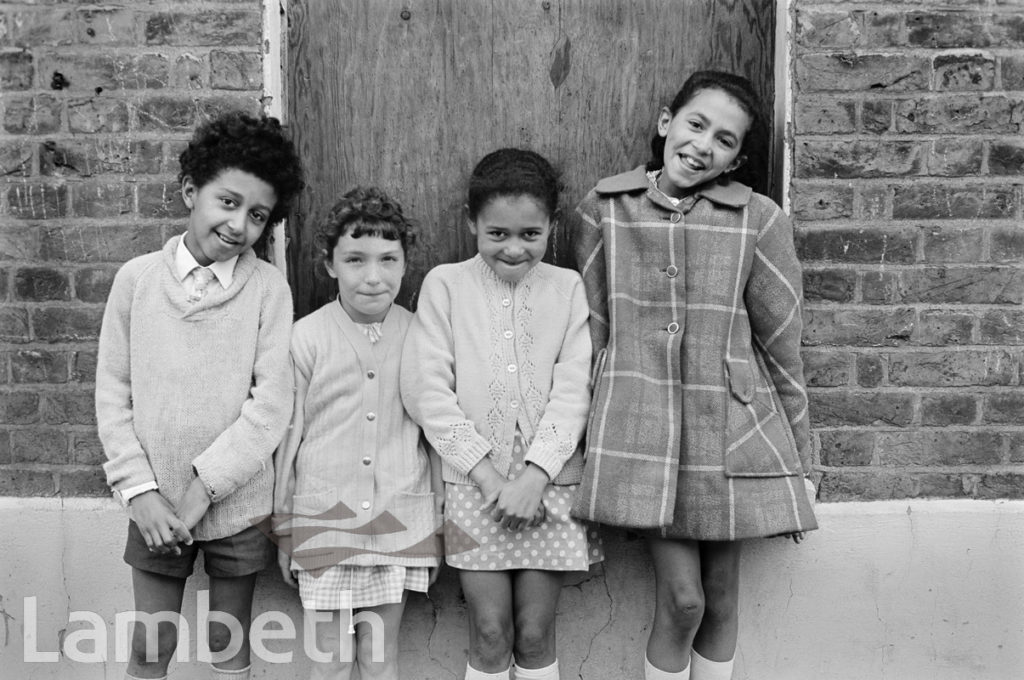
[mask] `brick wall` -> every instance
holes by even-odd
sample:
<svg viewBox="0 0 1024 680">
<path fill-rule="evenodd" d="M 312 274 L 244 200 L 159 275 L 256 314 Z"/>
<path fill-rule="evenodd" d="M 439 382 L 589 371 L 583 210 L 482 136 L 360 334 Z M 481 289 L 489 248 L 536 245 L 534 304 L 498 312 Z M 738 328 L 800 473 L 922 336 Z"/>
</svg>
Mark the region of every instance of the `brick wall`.
<svg viewBox="0 0 1024 680">
<path fill-rule="evenodd" d="M 822 498 L 838 500 L 919 497 L 1024 498 L 1024 269 L 1024 223 L 1021 204 L 1024 181 L 1024 14 L 1017 0 L 893 0 L 883 3 L 798 0 L 794 3 L 793 88 L 794 149 L 792 210 L 798 226 L 798 250 L 806 268 L 806 353 L 812 417 L 824 472 Z"/>
<path fill-rule="evenodd" d="M 120 262 L 157 248 L 181 228 L 183 211 L 177 192 L 177 156 L 197 121 L 227 107 L 259 112 L 262 81 L 260 45 L 262 18 L 260 0 L 211 1 L 85 2 L 32 0 L 0 3 L 0 441 L 0 495 L 107 495 L 99 463 L 104 459 L 95 431 L 93 388 L 97 338 L 105 297 Z"/>
</svg>

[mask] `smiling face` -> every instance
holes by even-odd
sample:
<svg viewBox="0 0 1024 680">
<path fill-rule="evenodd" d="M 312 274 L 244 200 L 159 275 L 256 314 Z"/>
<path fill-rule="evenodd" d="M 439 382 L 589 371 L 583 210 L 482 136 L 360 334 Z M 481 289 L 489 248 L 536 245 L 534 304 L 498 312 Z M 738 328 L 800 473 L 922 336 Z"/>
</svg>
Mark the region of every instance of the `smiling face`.
<svg viewBox="0 0 1024 680">
<path fill-rule="evenodd" d="M 337 280 L 340 302 L 352 320 L 358 323 L 371 323 L 383 321 L 395 297 L 399 292 L 406 263 L 401 241 L 367 234 L 354 239 L 350 232 L 340 236 L 325 265 L 329 275 Z"/>
<path fill-rule="evenodd" d="M 469 229 L 476 236 L 478 251 L 482 258 L 500 279 L 512 283 L 520 281 L 544 256 L 552 226 L 552 220 L 545 207 L 531 195 L 499 196 L 488 201 L 478 212 L 475 220 L 469 220 Z"/>
<path fill-rule="evenodd" d="M 269 217 L 277 201 L 276 193 L 270 184 L 250 173 L 236 169 L 227 169 L 202 186 L 196 186 L 190 176 L 182 179 L 182 197 L 190 213 L 185 245 L 200 265 L 207 266 L 216 261 L 226 261 L 252 247 L 266 228 Z"/>
<path fill-rule="evenodd" d="M 670 196 L 681 197 L 690 189 L 736 169 L 746 158 L 740 155 L 743 141 L 752 124 L 752 119 L 736 99 L 719 89 L 708 88 L 699 91 L 673 115 L 669 109 L 663 109 L 658 120 L 658 134 L 665 138 L 664 167 L 658 182 L 659 189 Z"/>
</svg>

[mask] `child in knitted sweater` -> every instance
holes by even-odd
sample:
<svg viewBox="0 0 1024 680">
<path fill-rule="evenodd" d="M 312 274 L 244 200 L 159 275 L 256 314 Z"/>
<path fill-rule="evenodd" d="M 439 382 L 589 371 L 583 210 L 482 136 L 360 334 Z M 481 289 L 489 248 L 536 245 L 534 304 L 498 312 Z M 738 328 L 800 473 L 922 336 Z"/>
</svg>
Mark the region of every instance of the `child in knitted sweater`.
<svg viewBox="0 0 1024 680">
<path fill-rule="evenodd" d="M 104 467 L 109 485 L 128 510 L 130 520 L 124 560 L 131 566 L 136 612 L 172 614 L 180 612 L 184 588 L 199 549 L 204 551 L 211 609 L 233 618 L 240 627 L 212 621 L 208 632 L 214 678 L 248 679 L 249 653 L 247 636 L 256 576 L 272 556 L 272 546 L 252 522 L 271 513 L 274 478 L 270 459 L 286 428 L 292 403 L 292 381 L 287 351 L 292 317 L 291 292 L 281 272 L 252 253 L 267 237 L 267 226 L 283 218 L 302 185 L 298 156 L 276 119 L 234 112 L 201 125 L 180 158 L 181 197 L 189 212 L 185 233 L 171 238 L 162 250 L 132 259 L 118 271 L 109 294 L 100 336 L 96 381 L 97 428 L 108 460 Z M 136 622 L 126 678 L 163 678 L 178 641 L 175 624 L 159 624 L 155 650 L 147 642 L 147 623 Z"/>
</svg>

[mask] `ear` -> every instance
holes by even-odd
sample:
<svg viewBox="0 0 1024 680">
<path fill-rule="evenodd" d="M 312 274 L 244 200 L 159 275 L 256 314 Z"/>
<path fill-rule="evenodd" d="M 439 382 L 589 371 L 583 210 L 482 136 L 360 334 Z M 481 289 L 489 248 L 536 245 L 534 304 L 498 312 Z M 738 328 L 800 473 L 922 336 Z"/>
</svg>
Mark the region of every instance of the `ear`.
<svg viewBox="0 0 1024 680">
<path fill-rule="evenodd" d="M 733 161 L 723 172 L 723 174 L 731 173 L 737 169 L 744 164 L 747 160 L 747 155 L 738 155 Z"/>
<path fill-rule="evenodd" d="M 199 191 L 190 175 L 182 178 L 181 189 L 181 193 L 184 204 L 189 210 L 193 209 L 195 194 Z"/>
<path fill-rule="evenodd" d="M 323 260 L 324 265 L 329 277 L 333 279 L 337 279 L 337 274 L 334 268 L 334 264 L 329 254 L 326 250 L 322 250 L 321 253 Z"/>
<path fill-rule="evenodd" d="M 668 107 L 663 107 L 660 112 L 657 123 L 657 127 L 658 135 L 662 137 L 667 136 L 668 129 L 674 116 Z"/>
<path fill-rule="evenodd" d="M 475 221 L 470 217 L 468 204 L 463 204 L 463 214 L 466 221 L 468 227 L 470 231 L 474 236 L 477 235 L 477 227 Z"/>
</svg>

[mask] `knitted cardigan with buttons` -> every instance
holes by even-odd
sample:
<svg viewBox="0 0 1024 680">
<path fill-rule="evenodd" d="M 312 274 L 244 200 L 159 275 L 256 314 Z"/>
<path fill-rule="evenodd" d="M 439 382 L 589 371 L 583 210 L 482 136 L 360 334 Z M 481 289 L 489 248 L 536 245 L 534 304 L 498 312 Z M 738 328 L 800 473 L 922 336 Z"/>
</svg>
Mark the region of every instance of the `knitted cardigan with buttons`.
<svg viewBox="0 0 1024 680">
<path fill-rule="evenodd" d="M 191 303 L 175 272 L 174 253 L 181 236 L 175 236 L 159 251 L 131 259 L 117 273 L 107 303 L 100 336 L 96 381 L 96 404 L 99 434 L 108 460 L 104 467 L 109 485 L 116 491 L 154 480 L 170 503 L 177 503 L 197 473 L 213 502 L 192 533 L 195 539 L 206 540 L 234 535 L 272 511 L 273 482 L 272 455 L 286 428 L 292 408 L 292 376 L 288 353 L 292 314 L 291 292 L 281 272 L 247 250 L 238 258 L 231 287 L 210 286 L 202 300 Z"/>
<path fill-rule="evenodd" d="M 524 462 L 538 464 L 556 484 L 578 484 L 582 471 L 582 454 L 579 446 L 587 420 L 590 398 L 591 343 L 588 328 L 589 311 L 580 274 L 544 263 L 537 264 L 516 284 L 504 282 L 478 255 L 464 262 L 437 266 L 424 279 L 413 324 L 408 333 L 402 359 L 401 386 L 404 405 L 442 458 L 444 480 L 451 483 L 472 484 L 468 472 L 487 455 L 499 473 L 507 476 L 512 466 L 512 449 L 517 427 L 529 446 Z"/>
</svg>

